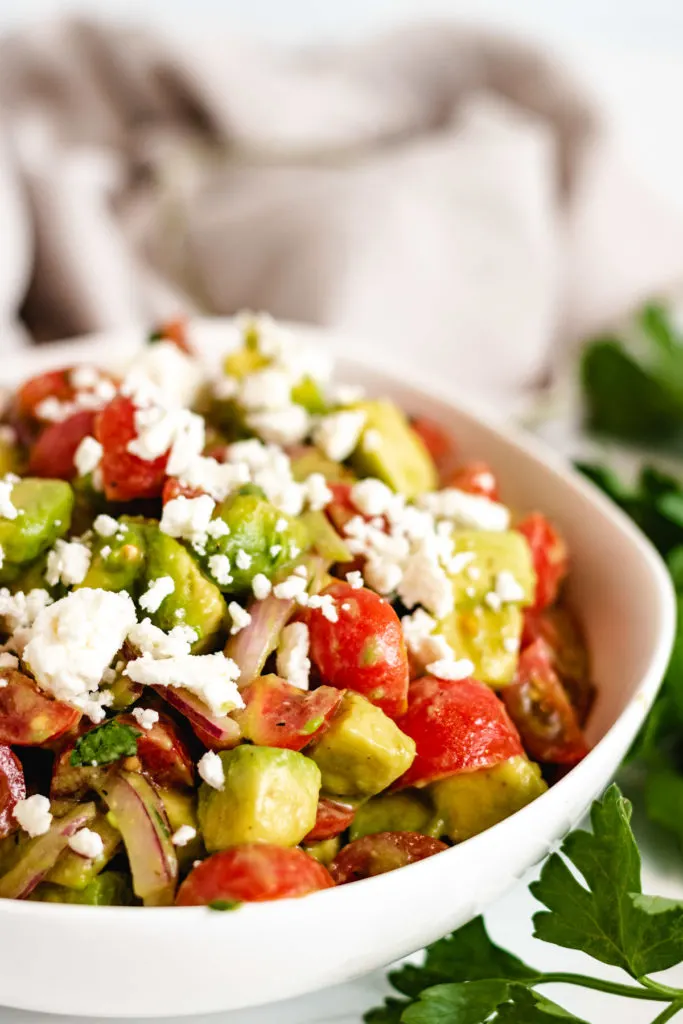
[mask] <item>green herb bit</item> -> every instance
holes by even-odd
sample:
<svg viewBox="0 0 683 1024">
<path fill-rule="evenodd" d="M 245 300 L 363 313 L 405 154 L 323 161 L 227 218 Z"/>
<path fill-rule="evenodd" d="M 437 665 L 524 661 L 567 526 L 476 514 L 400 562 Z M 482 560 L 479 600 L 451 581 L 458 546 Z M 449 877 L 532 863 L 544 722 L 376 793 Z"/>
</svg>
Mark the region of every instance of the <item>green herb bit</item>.
<svg viewBox="0 0 683 1024">
<path fill-rule="evenodd" d="M 137 752 L 137 738 L 142 735 L 139 731 L 114 719 L 111 719 L 87 732 L 77 740 L 70 759 L 71 766 L 107 765 L 123 757 L 135 756 Z"/>
</svg>

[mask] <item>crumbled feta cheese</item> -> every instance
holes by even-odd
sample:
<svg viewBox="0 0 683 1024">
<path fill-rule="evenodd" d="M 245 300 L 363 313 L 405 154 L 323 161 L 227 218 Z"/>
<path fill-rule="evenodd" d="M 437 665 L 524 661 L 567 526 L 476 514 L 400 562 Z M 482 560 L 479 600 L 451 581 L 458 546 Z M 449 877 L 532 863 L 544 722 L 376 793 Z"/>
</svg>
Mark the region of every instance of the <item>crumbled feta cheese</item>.
<svg viewBox="0 0 683 1024">
<path fill-rule="evenodd" d="M 136 621 L 135 607 L 128 594 L 83 588 L 44 608 L 37 614 L 24 649 L 23 656 L 39 686 L 59 699 L 65 700 L 85 710 L 95 722 L 104 718 L 103 707 L 111 695 L 106 693 L 102 702 L 96 694 L 104 673 L 121 647 Z"/>
<path fill-rule="evenodd" d="M 100 554 L 103 559 L 107 559 L 110 555 L 112 551 L 111 545 L 105 545 L 100 549 Z"/>
<path fill-rule="evenodd" d="M 366 419 L 366 413 L 361 410 L 351 410 L 331 414 L 322 418 L 312 435 L 314 442 L 328 458 L 340 462 L 349 457 L 356 447 L 360 438 Z"/>
<path fill-rule="evenodd" d="M 235 558 L 235 563 L 238 569 L 242 570 L 246 570 L 251 566 L 252 560 L 252 556 L 245 551 L 241 549 L 237 551 Z"/>
<path fill-rule="evenodd" d="M 200 458 L 205 445 L 205 422 L 203 417 L 184 408 L 177 415 L 174 436 L 166 468 L 166 472 L 170 475 L 180 477 L 188 470 L 195 460 Z"/>
<path fill-rule="evenodd" d="M 198 762 L 197 767 L 200 777 L 211 787 L 218 790 L 223 790 L 225 783 L 225 776 L 222 762 L 218 754 L 213 751 L 207 751 Z"/>
<path fill-rule="evenodd" d="M 366 453 L 371 454 L 378 452 L 382 446 L 382 434 L 376 429 L 370 428 L 364 431 L 361 443 L 363 449 Z"/>
<path fill-rule="evenodd" d="M 85 476 L 93 472 L 100 464 L 103 453 L 103 447 L 93 436 L 86 436 L 81 441 L 74 455 L 74 464 L 79 476 Z"/>
<path fill-rule="evenodd" d="M 123 390 L 130 394 L 149 389 L 160 400 L 170 406 L 193 406 L 203 383 L 204 372 L 200 362 L 180 349 L 177 345 L 165 338 L 153 344 L 145 346 L 136 354 L 135 359 L 127 373 Z"/>
<path fill-rule="evenodd" d="M 254 596 L 257 600 L 265 600 L 270 594 L 272 589 L 272 585 L 269 579 L 262 573 L 257 573 L 252 580 L 252 589 Z"/>
<path fill-rule="evenodd" d="M 149 617 L 134 625 L 128 633 L 127 641 L 144 656 L 146 654 L 153 658 L 169 658 L 189 655 L 191 651 L 191 646 L 198 638 L 196 631 L 187 626 L 177 625 L 167 633 L 158 627 L 152 624 Z"/>
<path fill-rule="evenodd" d="M 119 529 L 120 525 L 116 519 L 109 515 L 105 514 L 99 514 L 94 521 L 93 526 L 96 533 L 103 537 L 113 537 Z"/>
<path fill-rule="evenodd" d="M 104 844 L 101 836 L 96 832 L 87 828 L 82 828 L 68 839 L 68 845 L 71 850 L 82 857 L 90 859 L 95 859 L 103 854 L 104 850 Z"/>
<path fill-rule="evenodd" d="M 0 481 L 0 518 L 11 520 L 16 519 L 19 514 L 19 510 L 14 505 L 12 501 L 11 496 L 14 484 L 14 480 L 6 477 Z"/>
<path fill-rule="evenodd" d="M 158 611 L 163 601 L 175 591 L 175 582 L 171 576 L 167 575 L 155 579 L 149 583 L 148 589 L 139 597 L 139 603 L 142 609 L 151 613 Z"/>
<path fill-rule="evenodd" d="M 282 409 L 291 405 L 291 398 L 292 382 L 289 374 L 280 369 L 268 368 L 248 374 L 242 382 L 239 397 L 240 404 L 247 410 L 267 410 Z"/>
<path fill-rule="evenodd" d="M 310 418 L 307 412 L 302 406 L 292 404 L 283 409 L 265 410 L 250 413 L 247 418 L 247 425 L 255 432 L 268 442 L 285 446 L 300 442 L 309 433 L 310 423 Z"/>
<path fill-rule="evenodd" d="M 231 565 L 229 557 L 223 554 L 214 554 L 208 558 L 208 568 L 219 586 L 228 586 L 233 582 L 233 578 L 231 574 Z"/>
<path fill-rule="evenodd" d="M 7 588 L 0 588 L 0 619 L 6 632 L 12 633 L 20 629 L 31 627 L 40 612 L 54 601 L 46 589 L 36 588 L 27 593 L 20 591 L 12 595 Z"/>
<path fill-rule="evenodd" d="M 337 623 L 339 619 L 338 610 L 332 595 L 328 594 L 324 595 L 312 595 L 308 598 L 307 605 L 311 608 L 320 610 L 324 618 L 333 623 Z"/>
<path fill-rule="evenodd" d="M 213 539 L 217 540 L 230 534 L 230 529 L 226 522 L 221 518 L 219 517 L 212 520 L 207 527 L 207 535 Z"/>
<path fill-rule="evenodd" d="M 194 498 L 188 498 L 180 496 L 167 502 L 164 506 L 159 527 L 161 531 L 175 538 L 187 539 L 194 544 L 202 545 L 206 543 L 207 530 L 215 508 L 215 502 L 207 494 Z"/>
<path fill-rule="evenodd" d="M 361 589 L 364 585 L 364 580 L 360 571 L 354 570 L 346 573 L 346 580 L 353 589 Z"/>
<path fill-rule="evenodd" d="M 7 669 L 17 669 L 19 665 L 19 661 L 17 657 L 9 652 L 4 651 L 0 653 L 0 670 Z"/>
<path fill-rule="evenodd" d="M 140 727 L 145 730 L 150 730 L 159 720 L 159 714 L 155 709 L 137 707 L 132 709 L 132 714 Z"/>
<path fill-rule="evenodd" d="M 43 795 L 35 794 L 16 803 L 12 813 L 22 829 L 32 837 L 42 835 L 48 832 L 51 826 L 52 818 L 49 799 Z"/>
<path fill-rule="evenodd" d="M 292 571 L 293 575 L 300 576 L 306 579 L 308 578 L 308 571 L 305 565 L 300 565 L 295 567 Z"/>
<path fill-rule="evenodd" d="M 453 586 L 448 576 L 430 552 L 420 546 L 406 561 L 403 577 L 397 587 L 399 595 L 408 609 L 418 604 L 422 605 L 439 619 L 445 618 L 452 610 L 454 605 Z"/>
<path fill-rule="evenodd" d="M 498 594 L 494 591 L 493 591 L 486 594 L 484 598 L 484 602 L 489 608 L 495 612 L 499 612 L 502 606 L 502 601 Z M 474 588 L 471 588 L 473 592 L 472 596 L 474 596 Z"/>
<path fill-rule="evenodd" d="M 194 839 L 196 838 L 197 832 L 195 828 L 187 824 L 183 824 L 172 835 L 171 840 L 173 845 L 179 847 L 184 847 Z"/>
<path fill-rule="evenodd" d="M 412 614 L 401 619 L 402 628 L 407 647 L 420 666 L 424 666 L 431 662 L 454 659 L 454 652 L 444 637 L 434 632 L 438 625 L 435 619 L 422 609 L 418 607 Z"/>
<path fill-rule="evenodd" d="M 509 570 L 504 570 L 497 574 L 495 591 L 497 595 L 503 603 L 511 603 L 523 601 L 525 596 L 524 589 Z"/>
<path fill-rule="evenodd" d="M 236 684 L 240 671 L 236 663 L 221 652 L 211 654 L 203 655 L 184 654 L 179 656 L 156 659 L 148 654 L 129 662 L 124 672 L 133 681 L 146 685 L 185 688 L 203 700 L 215 715 L 223 715 L 236 708 L 245 706 Z"/>
<path fill-rule="evenodd" d="M 359 511 L 368 516 L 381 516 L 395 508 L 397 495 L 388 488 L 382 481 L 372 478 L 367 478 L 353 485 L 350 496 L 353 504 Z"/>
<path fill-rule="evenodd" d="M 367 560 L 364 569 L 366 583 L 373 589 L 383 595 L 389 594 L 397 589 L 403 577 L 403 572 L 401 566 L 392 560 L 379 557 L 372 557 Z"/>
<path fill-rule="evenodd" d="M 228 604 L 228 609 L 231 619 L 231 626 L 230 631 L 231 635 L 235 635 L 250 624 L 252 618 L 250 613 L 239 605 L 235 600 Z"/>
<path fill-rule="evenodd" d="M 447 562 L 447 568 L 450 575 L 456 575 L 462 572 L 476 557 L 474 552 L 466 551 L 455 553 Z"/>
<path fill-rule="evenodd" d="M 52 550 L 48 554 L 45 578 L 50 586 L 55 586 L 61 582 L 67 586 L 74 586 L 82 583 L 86 576 L 90 565 L 91 553 L 88 547 L 77 541 L 69 542 L 59 539 Z"/>
<path fill-rule="evenodd" d="M 288 524 L 287 520 L 283 518 L 279 518 L 275 524 L 275 531 L 279 533 L 286 531 L 288 528 Z"/>
<path fill-rule="evenodd" d="M 307 587 L 307 580 L 298 575 L 292 574 L 273 588 L 273 593 L 276 598 L 287 600 L 288 599 L 295 599 L 306 591 Z"/>
<path fill-rule="evenodd" d="M 330 397 L 333 402 L 339 405 L 344 406 L 354 405 L 361 401 L 365 396 L 365 389 L 360 385 L 338 384 L 332 389 Z"/>
<path fill-rule="evenodd" d="M 327 485 L 325 478 L 322 473 L 313 473 L 304 481 L 303 485 L 305 500 L 312 511 L 319 511 L 326 507 L 333 499 L 333 493 Z"/>
<path fill-rule="evenodd" d="M 455 681 L 461 680 L 470 677 L 474 670 L 474 665 L 470 660 L 466 659 L 455 660 L 449 659 L 443 659 L 426 665 L 427 671 L 432 675 L 444 680 Z"/>
<path fill-rule="evenodd" d="M 419 500 L 420 505 L 437 517 L 452 520 L 458 527 L 493 531 L 503 531 L 509 529 L 510 513 L 506 507 L 483 496 L 470 494 L 454 488 L 448 488 L 441 491 L 428 493 L 421 496 Z"/>
<path fill-rule="evenodd" d="M 178 475 L 181 483 L 188 487 L 202 491 L 208 494 L 217 501 L 222 501 L 237 488 L 250 482 L 250 474 L 248 466 L 243 463 L 218 462 L 215 458 L 199 455 L 189 459 L 184 469 Z M 229 531 L 226 524 L 221 520 L 215 520 L 220 523 Z"/>
<path fill-rule="evenodd" d="M 276 558 L 283 550 L 282 545 L 278 544 L 273 544 L 269 549 L 269 553 L 272 558 Z"/>
<path fill-rule="evenodd" d="M 479 580 L 481 577 L 481 569 L 476 566 L 469 566 L 466 570 L 465 574 L 470 580 L 475 581 Z"/>
<path fill-rule="evenodd" d="M 503 640 L 503 647 L 506 652 L 511 653 L 516 653 L 519 649 L 520 644 L 518 638 L 514 637 L 504 637 Z"/>
<path fill-rule="evenodd" d="M 309 647 L 309 632 L 306 623 L 294 622 L 284 627 L 281 634 L 277 652 L 276 663 L 277 674 L 299 689 L 308 690 L 311 663 L 308 657 Z"/>
<path fill-rule="evenodd" d="M 168 452 L 169 456 L 166 468 L 169 475 L 178 475 L 184 471 L 191 461 L 201 455 L 205 441 L 205 423 L 203 417 L 186 409 L 167 409 L 158 405 L 146 405 L 135 410 L 136 437 L 127 444 L 127 451 L 146 461 L 153 461 Z"/>
</svg>

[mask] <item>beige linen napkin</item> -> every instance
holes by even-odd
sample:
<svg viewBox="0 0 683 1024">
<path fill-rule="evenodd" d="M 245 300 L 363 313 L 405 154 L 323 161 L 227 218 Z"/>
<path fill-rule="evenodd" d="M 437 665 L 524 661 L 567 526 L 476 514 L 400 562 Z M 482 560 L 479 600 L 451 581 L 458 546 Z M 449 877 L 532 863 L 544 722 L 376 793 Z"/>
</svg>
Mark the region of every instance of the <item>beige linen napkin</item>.
<svg viewBox="0 0 683 1024">
<path fill-rule="evenodd" d="M 362 45 L 286 52 L 205 30 L 203 40 L 170 41 L 140 29 L 65 20 L 0 40 L 0 344 L 64 336 L 193 309 L 226 314 L 245 307 L 348 329 L 393 351 L 404 366 L 428 363 L 452 375 L 454 388 L 503 401 L 545 378 L 569 343 L 683 277 L 683 224 L 629 179 L 598 112 L 556 62 L 509 38 L 443 23 L 405 28 Z"/>
</svg>

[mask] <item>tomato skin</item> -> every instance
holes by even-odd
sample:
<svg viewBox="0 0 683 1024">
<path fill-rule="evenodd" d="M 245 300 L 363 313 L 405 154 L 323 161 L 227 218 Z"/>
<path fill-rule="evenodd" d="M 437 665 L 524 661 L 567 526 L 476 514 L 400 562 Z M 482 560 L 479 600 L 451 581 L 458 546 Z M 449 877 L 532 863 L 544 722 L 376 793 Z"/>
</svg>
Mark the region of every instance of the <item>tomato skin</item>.
<svg viewBox="0 0 683 1024">
<path fill-rule="evenodd" d="M 326 797 L 320 797 L 317 812 L 315 825 L 305 838 L 305 842 L 318 842 L 333 838 L 345 831 L 351 824 L 355 816 L 356 808 Z"/>
<path fill-rule="evenodd" d="M 190 344 L 187 336 L 188 330 L 188 324 L 186 316 L 179 316 L 162 323 L 153 333 L 151 343 L 163 340 L 175 344 L 178 349 L 187 355 L 192 356 L 195 354 Z"/>
<path fill-rule="evenodd" d="M 143 460 L 127 450 L 128 443 L 137 436 L 135 426 L 135 407 L 131 399 L 124 396 L 117 396 L 96 416 L 95 435 L 104 448 L 101 465 L 105 497 L 111 501 L 125 501 L 143 498 L 154 498 L 161 495 L 166 477 L 165 469 L 168 459 L 168 452 L 151 461 Z"/>
<path fill-rule="evenodd" d="M 81 718 L 81 712 L 67 703 L 53 699 L 42 693 L 28 677 L 15 669 L 2 672 L 2 676 L 8 684 L 0 689 L 0 744 L 24 746 L 40 746 L 62 735 L 75 726 Z"/>
<path fill-rule="evenodd" d="M 487 463 L 480 461 L 474 461 L 463 464 L 450 476 L 445 486 L 488 498 L 493 501 L 500 501 L 498 483 L 492 470 Z"/>
<path fill-rule="evenodd" d="M 341 703 L 344 692 L 330 686 L 321 686 L 311 692 L 303 691 L 274 675 L 258 677 L 241 692 L 246 708 L 233 712 L 232 716 L 241 728 L 244 737 L 259 746 L 270 746 L 299 751 L 322 734 Z"/>
<path fill-rule="evenodd" d="M 556 606 L 540 611 L 525 608 L 522 641 L 522 651 L 538 640 L 544 641 L 548 649 L 552 668 L 557 675 L 576 713 L 580 726 L 585 725 L 596 696 L 596 689 L 591 680 L 587 647 L 580 627 L 573 615 L 566 608 Z"/>
<path fill-rule="evenodd" d="M 549 521 L 541 513 L 531 513 L 515 528 L 526 537 L 530 547 L 537 580 L 535 601 L 533 606 L 534 610 L 541 610 L 549 606 L 556 600 L 560 586 L 568 572 L 568 554 L 566 545 L 562 537 Z"/>
<path fill-rule="evenodd" d="M 32 377 L 22 385 L 17 392 L 16 398 L 18 415 L 28 419 L 39 419 L 35 409 L 46 399 L 53 397 L 60 401 L 69 401 L 75 396 L 75 390 L 70 382 L 71 367 L 59 370 L 51 371 Z"/>
<path fill-rule="evenodd" d="M 310 657 L 325 683 L 340 689 L 351 689 L 361 694 L 394 719 L 406 711 L 409 680 L 408 656 L 399 619 L 391 605 L 374 592 L 365 588 L 355 589 L 345 582 L 339 581 L 328 586 L 322 593 L 333 597 L 338 611 L 338 622 L 330 622 L 319 609 L 309 610 L 305 616 L 309 627 Z"/>
<path fill-rule="evenodd" d="M 30 474 L 38 477 L 69 480 L 76 476 L 76 468 L 74 464 L 74 456 L 83 438 L 93 433 L 96 413 L 91 410 L 82 410 L 60 422 L 51 423 L 44 428 L 31 449 L 28 469 Z"/>
<path fill-rule="evenodd" d="M 132 714 L 121 714 L 117 720 L 141 733 L 137 740 L 137 755 L 142 765 L 143 772 L 151 777 L 154 782 L 162 786 L 179 786 L 192 787 L 194 782 L 194 764 L 189 751 L 174 722 L 162 712 L 159 716 L 159 720 L 149 729 L 142 729 Z"/>
<path fill-rule="evenodd" d="M 18 826 L 12 813 L 16 803 L 26 797 L 26 788 L 23 769 L 19 760 L 8 746 L 0 745 L 0 840 L 5 838 Z"/>
<path fill-rule="evenodd" d="M 426 858 L 449 848 L 446 844 L 436 839 L 412 832 L 384 832 L 365 836 L 345 846 L 330 865 L 330 874 L 338 886 L 388 872 Z"/>
<path fill-rule="evenodd" d="M 410 421 L 413 432 L 417 433 L 435 463 L 441 483 L 442 483 L 455 468 L 457 459 L 457 445 L 451 433 L 429 417 L 418 417 Z"/>
<path fill-rule="evenodd" d="M 192 870 L 180 887 L 176 899 L 176 906 L 192 906 L 205 905 L 218 900 L 257 902 L 302 896 L 312 892 L 332 887 L 334 883 L 327 869 L 301 850 L 265 844 L 245 844 L 236 846 L 212 855 Z"/>
<path fill-rule="evenodd" d="M 395 784 L 395 789 L 413 785 L 421 785 L 456 774 L 490 767 L 524 753 L 519 736 L 503 704 L 489 687 L 473 679 L 450 681 L 427 676 L 413 682 L 410 687 L 408 712 L 397 721 L 398 728 L 416 741 L 417 754 L 410 768 Z"/>
<path fill-rule="evenodd" d="M 552 653 L 543 640 L 538 640 L 521 653 L 515 682 L 503 689 L 502 694 L 505 705 L 520 734 L 527 753 L 535 760 L 552 764 L 575 765 L 588 753 L 588 747 L 580 727 L 577 716 L 561 683 L 552 666 Z"/>
<path fill-rule="evenodd" d="M 168 477 L 163 485 L 162 496 L 162 504 L 165 505 L 170 501 L 181 496 L 188 498 L 195 498 L 207 493 L 199 488 L 195 488 L 182 484 L 176 477 Z"/>
<path fill-rule="evenodd" d="M 355 516 L 360 514 L 353 504 L 351 497 L 352 484 L 340 482 L 328 482 L 327 487 L 332 492 L 333 498 L 327 505 L 325 509 L 326 514 L 338 532 L 343 533 L 344 526 Z"/>
</svg>

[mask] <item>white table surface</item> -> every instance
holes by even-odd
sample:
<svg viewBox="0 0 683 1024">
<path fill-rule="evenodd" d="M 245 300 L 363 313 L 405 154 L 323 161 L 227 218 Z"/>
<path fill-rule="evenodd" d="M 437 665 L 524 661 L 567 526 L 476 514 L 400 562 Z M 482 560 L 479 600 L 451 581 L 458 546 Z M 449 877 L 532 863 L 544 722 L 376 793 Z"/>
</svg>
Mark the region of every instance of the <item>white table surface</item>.
<svg viewBox="0 0 683 1024">
<path fill-rule="evenodd" d="M 576 46 L 568 53 L 603 96 L 623 143 L 632 155 L 634 164 L 653 189 L 678 206 L 683 207 L 683 132 L 680 128 L 680 98 L 683 93 L 683 31 L 680 39 L 682 59 L 660 52 L 618 52 L 586 49 L 580 60 Z M 380 1002 L 387 990 L 383 972 L 377 972 L 359 981 L 272 1007 L 188 1019 L 194 1024 L 209 1020 L 215 1024 L 359 1024 L 364 1011 Z M 486 919 L 493 936 L 519 955 L 547 969 L 587 971 L 609 976 L 609 972 L 577 954 L 547 946 L 532 939 L 530 917 L 536 905 L 524 886 L 520 886 L 491 909 Z M 647 1024 L 657 1014 L 654 1004 L 630 1002 L 574 989 L 555 990 L 555 997 L 592 1024 Z M 639 834 L 646 842 L 644 890 L 683 899 L 683 857 L 662 837 L 643 827 Z M 0 1024 L 46 1024 L 53 1019 L 44 1015 L 0 1008 Z M 683 987 L 683 966 L 671 975 Z M 78 1018 L 53 1018 L 68 1023 Z"/>
</svg>

